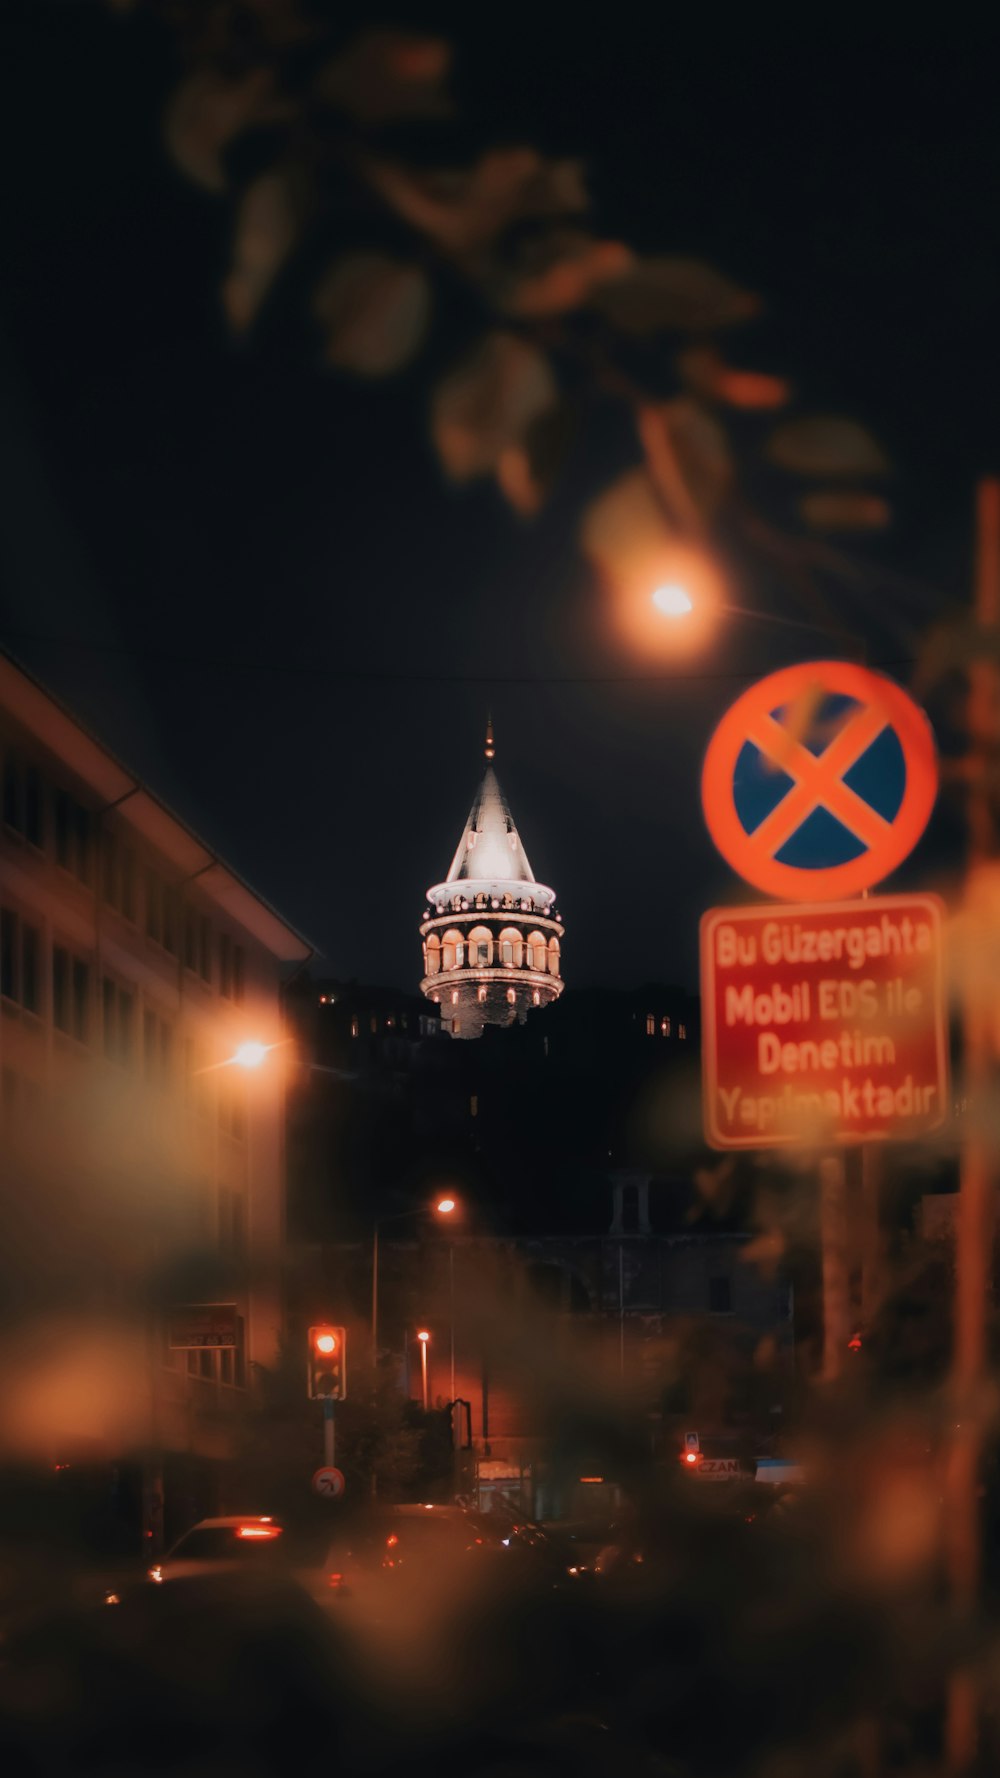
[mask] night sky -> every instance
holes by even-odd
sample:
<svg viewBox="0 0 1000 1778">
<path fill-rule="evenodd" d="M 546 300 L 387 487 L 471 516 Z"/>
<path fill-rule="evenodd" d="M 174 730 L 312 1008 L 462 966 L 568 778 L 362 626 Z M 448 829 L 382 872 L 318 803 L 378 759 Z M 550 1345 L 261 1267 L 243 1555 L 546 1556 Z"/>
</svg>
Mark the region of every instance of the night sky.
<svg viewBox="0 0 1000 1778">
<path fill-rule="evenodd" d="M 423 887 L 445 875 L 479 776 L 487 708 L 494 712 L 500 775 L 537 876 L 556 886 L 567 927 L 566 978 L 574 984 L 693 979 L 697 913 L 734 887 L 703 831 L 696 790 L 700 756 L 715 720 L 750 677 L 813 651 L 794 633 L 740 622 L 660 682 L 595 683 L 652 670 L 606 642 L 600 590 L 574 546 L 582 501 L 635 455 L 620 428 L 591 429 L 541 519 L 515 520 L 490 485 L 446 489 L 426 439 L 427 369 L 363 389 L 321 371 L 298 304 L 277 301 L 248 345 L 228 340 L 216 296 L 229 245 L 229 212 L 171 168 L 160 145 L 160 110 L 175 73 L 148 25 L 89 4 L 8 3 L 4 258 L 1 298 L 0 636 L 319 948 L 329 973 L 412 987 L 417 978 Z M 968 589 L 974 478 L 996 466 L 996 337 L 1000 300 L 995 44 L 838 34 L 829 17 L 789 38 L 758 15 L 735 34 L 714 10 L 698 30 L 657 8 L 658 24 L 634 33 L 611 8 L 457 12 L 458 96 L 484 139 L 523 140 L 588 161 L 598 229 L 643 249 L 700 255 L 766 298 L 766 317 L 733 342 L 732 357 L 791 377 L 807 410 L 850 414 L 868 424 L 892 457 L 892 530 L 846 549 L 872 571 L 842 598 L 841 615 L 902 678 L 927 619 Z M 945 810 L 913 868 L 918 882 L 955 836 Z M 787 609 L 781 587 L 738 582 L 735 602 Z M 447 8 L 397 8 L 390 18 L 448 28 Z M 429 361 L 447 364 L 449 343 L 438 330 Z"/>
</svg>

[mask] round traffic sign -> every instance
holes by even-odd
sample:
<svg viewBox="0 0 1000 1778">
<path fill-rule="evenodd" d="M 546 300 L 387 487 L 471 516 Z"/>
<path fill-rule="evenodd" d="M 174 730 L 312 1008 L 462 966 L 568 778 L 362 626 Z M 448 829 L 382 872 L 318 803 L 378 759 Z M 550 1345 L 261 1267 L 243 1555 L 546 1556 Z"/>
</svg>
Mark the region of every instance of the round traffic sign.
<svg viewBox="0 0 1000 1778">
<path fill-rule="evenodd" d="M 702 802 L 709 833 L 724 858 L 749 883 L 775 897 L 805 901 L 835 900 L 874 886 L 905 859 L 924 830 L 933 808 L 938 779 L 934 739 L 925 713 L 901 688 L 880 674 L 846 661 L 819 661 L 784 668 L 751 686 L 727 711 L 710 740 L 702 772 Z"/>
<path fill-rule="evenodd" d="M 338 1499 L 343 1495 L 345 1487 L 345 1478 L 341 1469 L 331 1466 L 325 1466 L 318 1469 L 312 1476 L 312 1488 L 320 1496 L 329 1499 Z"/>
</svg>

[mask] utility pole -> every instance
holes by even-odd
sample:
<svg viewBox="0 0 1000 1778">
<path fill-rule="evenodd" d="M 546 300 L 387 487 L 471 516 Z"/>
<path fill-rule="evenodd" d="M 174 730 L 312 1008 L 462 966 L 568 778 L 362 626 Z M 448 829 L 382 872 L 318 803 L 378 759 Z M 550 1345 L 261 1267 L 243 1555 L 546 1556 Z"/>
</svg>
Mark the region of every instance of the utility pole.
<svg viewBox="0 0 1000 1778">
<path fill-rule="evenodd" d="M 841 1374 L 850 1333 L 850 1295 L 848 1257 L 846 1186 L 846 1163 L 843 1149 L 824 1156 L 819 1164 L 820 1208 L 820 1237 L 822 1262 L 823 1336 L 822 1378 L 827 1382 L 834 1382 Z"/>
<path fill-rule="evenodd" d="M 992 648 L 1000 631 L 1000 480 L 991 478 L 979 483 L 977 503 L 977 550 L 974 613 L 982 651 L 969 665 L 968 727 L 969 751 L 967 755 L 969 854 L 960 961 L 966 1130 L 962 1145 L 956 1244 L 956 1300 L 951 1389 L 954 1426 L 945 1489 L 945 1528 L 953 1603 L 964 1618 L 974 1610 L 978 1591 L 981 1550 L 979 1486 L 983 1440 L 987 1313 L 991 1278 L 996 1164 L 989 1129 L 989 1093 L 992 1058 L 991 1004 L 996 980 L 992 965 L 997 949 L 991 878 L 996 849 L 994 798 L 1000 736 L 1000 671 Z M 954 1775 L 971 1770 L 978 1753 L 978 1696 L 974 1674 L 967 1668 L 950 1676 L 944 1743 L 948 1771 Z"/>
</svg>

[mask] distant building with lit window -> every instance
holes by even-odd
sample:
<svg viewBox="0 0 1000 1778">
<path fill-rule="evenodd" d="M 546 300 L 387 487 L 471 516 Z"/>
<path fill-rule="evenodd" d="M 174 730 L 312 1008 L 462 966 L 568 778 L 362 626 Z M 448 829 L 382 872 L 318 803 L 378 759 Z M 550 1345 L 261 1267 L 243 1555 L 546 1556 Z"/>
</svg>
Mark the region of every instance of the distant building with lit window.
<svg viewBox="0 0 1000 1778">
<path fill-rule="evenodd" d="M 18 1362 L 0 1334 L 0 1464 L 43 1456 L 77 1466 L 114 1466 L 118 1491 L 144 1488 L 147 1548 L 160 1543 L 164 1481 L 168 1534 L 214 1506 L 256 1365 L 274 1364 L 282 1336 L 281 1256 L 284 1239 L 284 1081 L 280 1056 L 251 1074 L 229 1062 L 241 1042 L 281 1040 L 280 979 L 310 956 L 310 946 L 63 707 L 11 659 L 0 654 L 0 1172 L 3 1187 L 0 1286 Z"/>
<path fill-rule="evenodd" d="M 486 1027 L 524 1023 L 531 1009 L 551 1004 L 562 992 L 562 944 L 564 929 L 555 906 L 555 891 L 536 880 L 493 765 L 495 746 L 490 723 L 485 748 L 487 766 L 445 881 L 430 888 L 421 928 L 424 970 L 420 991 L 439 1009 L 443 1031 L 457 1038 L 478 1038 Z"/>
</svg>

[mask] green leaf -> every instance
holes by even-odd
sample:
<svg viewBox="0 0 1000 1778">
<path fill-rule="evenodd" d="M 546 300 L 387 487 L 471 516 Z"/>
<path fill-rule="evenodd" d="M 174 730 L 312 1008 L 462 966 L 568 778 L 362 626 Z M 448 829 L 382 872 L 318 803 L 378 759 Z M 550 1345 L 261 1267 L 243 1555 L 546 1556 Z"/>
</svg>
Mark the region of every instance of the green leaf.
<svg viewBox="0 0 1000 1778">
<path fill-rule="evenodd" d="M 758 298 L 740 288 L 710 266 L 698 260 L 678 257 L 663 257 L 641 261 L 621 277 L 600 286 L 591 300 L 610 322 L 624 332 L 642 335 L 664 330 L 703 331 L 732 325 L 757 312 Z"/>
<path fill-rule="evenodd" d="M 315 291 L 313 309 L 326 334 L 325 356 L 330 364 L 366 377 L 384 376 L 399 369 L 410 360 L 423 340 L 429 318 L 431 301 L 429 285 L 421 270 L 378 254 L 357 253 L 343 257 L 331 267 Z"/>
<path fill-rule="evenodd" d="M 576 432 L 576 413 L 570 405 L 560 401 L 544 410 L 530 423 L 518 444 L 508 446 L 501 452 L 496 465 L 497 482 L 512 508 L 523 516 L 532 516 L 540 510 L 560 469 Z"/>
<path fill-rule="evenodd" d="M 713 346 L 691 346 L 678 357 L 678 368 L 687 385 L 705 397 L 742 410 L 767 410 L 785 405 L 791 397 L 790 386 L 783 380 L 767 373 L 735 369 L 725 363 Z"/>
<path fill-rule="evenodd" d="M 498 305 L 508 313 L 522 318 L 537 319 L 568 312 L 586 302 L 594 289 L 608 280 L 620 277 L 634 264 L 634 254 L 621 242 L 597 240 L 579 230 L 555 230 L 521 249 L 515 265 L 506 270 L 497 293 Z"/>
<path fill-rule="evenodd" d="M 248 126 L 287 115 L 287 104 L 274 98 L 271 70 L 256 67 L 237 79 L 228 79 L 210 68 L 196 71 L 177 88 L 168 103 L 165 124 L 167 150 L 183 172 L 207 189 L 221 193 L 227 184 L 221 157 L 223 149 Z"/>
<path fill-rule="evenodd" d="M 386 30 L 362 35 L 321 71 L 315 87 L 319 94 L 362 123 L 376 125 L 449 115 L 453 107 L 444 89 L 454 56 L 451 47 L 445 40 Z"/>
<path fill-rule="evenodd" d="M 568 214 L 586 207 L 587 200 L 577 162 L 547 162 L 533 148 L 511 148 L 491 152 L 469 169 L 424 173 L 398 163 L 369 159 L 362 167 L 369 184 L 399 216 L 453 254 L 461 256 L 488 244 L 516 220 L 538 216 Z"/>
<path fill-rule="evenodd" d="M 231 270 L 223 286 L 223 301 L 230 324 L 237 330 L 245 329 L 252 323 L 278 271 L 294 244 L 297 230 L 286 182 L 279 174 L 269 173 L 252 183 L 244 193 L 238 209 Z"/>
<path fill-rule="evenodd" d="M 457 481 L 494 471 L 503 452 L 522 444 L 531 424 L 556 403 L 557 385 L 549 361 L 541 351 L 509 333 L 497 331 L 488 334 L 474 352 L 445 379 L 433 397 L 431 421 L 433 439 L 446 472 Z"/>
<path fill-rule="evenodd" d="M 773 433 L 767 445 L 767 454 L 772 461 L 792 473 L 806 476 L 827 477 L 884 475 L 888 472 L 889 464 L 879 445 L 865 428 L 851 419 L 829 416 L 817 416 L 787 421 Z"/>
<path fill-rule="evenodd" d="M 884 528 L 890 521 L 891 514 L 888 504 L 881 496 L 862 490 L 841 489 L 810 493 L 801 498 L 799 508 L 803 519 L 814 529 L 828 532 L 859 531 L 870 531 Z"/>
<path fill-rule="evenodd" d="M 675 455 L 688 492 L 703 516 L 708 518 L 715 511 L 728 490 L 732 479 L 733 465 L 728 439 L 723 427 L 703 405 L 692 397 L 680 396 L 664 404 L 662 410 L 666 420 Z"/>
</svg>

